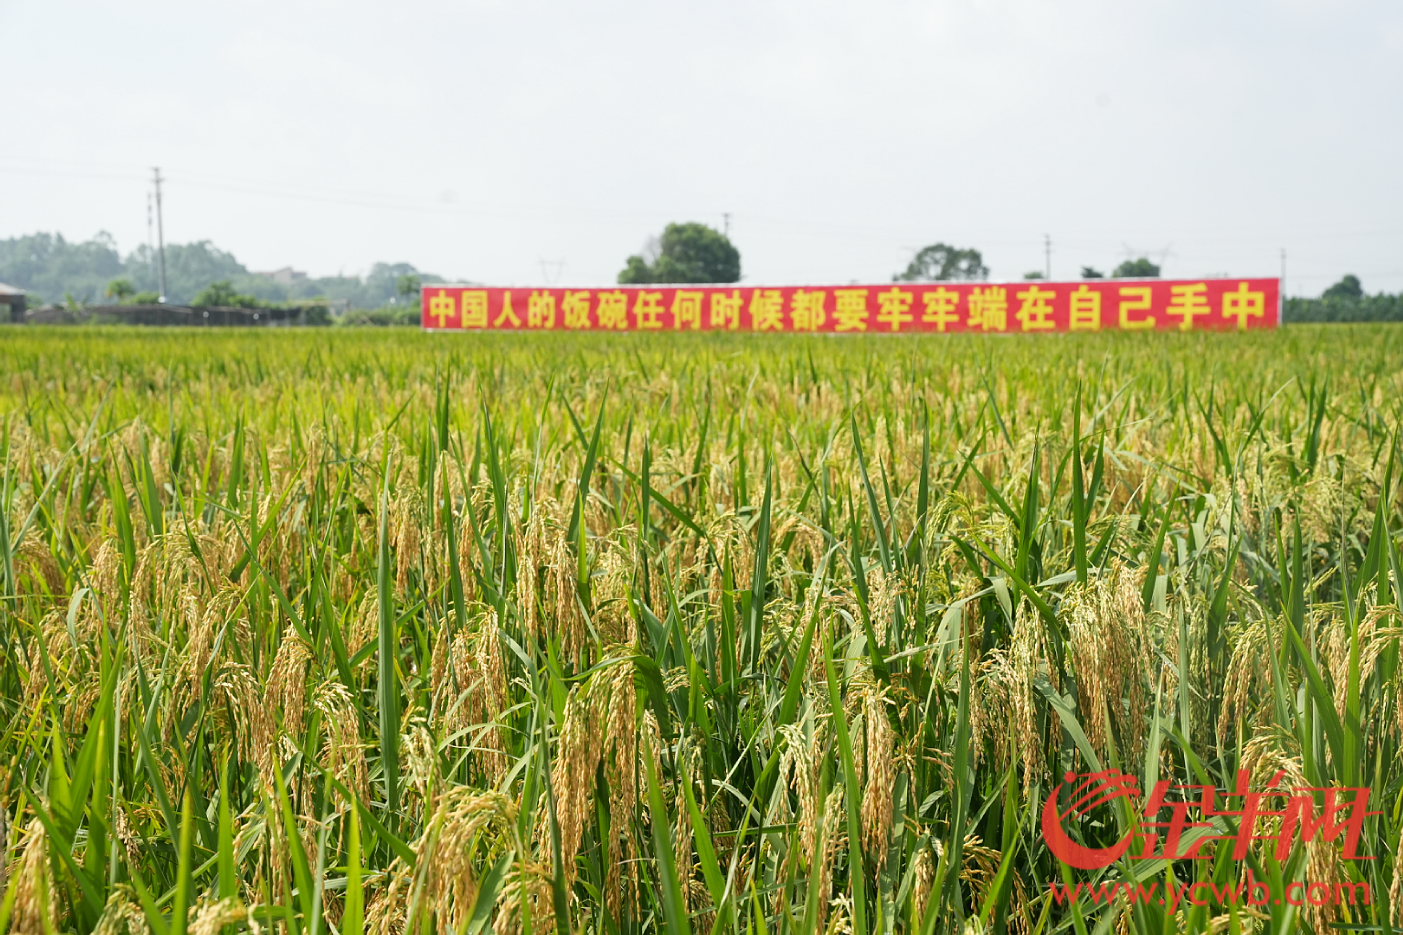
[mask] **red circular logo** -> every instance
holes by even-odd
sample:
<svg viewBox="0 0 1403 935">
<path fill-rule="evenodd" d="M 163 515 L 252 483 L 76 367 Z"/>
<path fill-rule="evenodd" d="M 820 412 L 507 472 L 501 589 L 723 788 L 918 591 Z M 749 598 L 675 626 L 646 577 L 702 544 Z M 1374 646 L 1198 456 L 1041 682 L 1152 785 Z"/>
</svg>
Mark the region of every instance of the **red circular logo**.
<svg viewBox="0 0 1403 935">
<path fill-rule="evenodd" d="M 1042 811 L 1041 824 L 1046 846 L 1059 860 L 1073 868 L 1091 870 L 1108 866 L 1121 857 L 1129 848 L 1137 830 L 1133 827 L 1118 844 L 1105 848 L 1090 848 L 1077 843 L 1067 833 L 1062 824 L 1063 819 L 1075 814 L 1085 814 L 1091 809 L 1119 798 L 1138 797 L 1140 793 L 1136 778 L 1113 769 L 1100 772 L 1083 774 L 1065 773 L 1063 782 L 1052 788 Z M 1058 800 L 1065 784 L 1073 801 L 1063 812 L 1058 810 Z"/>
</svg>

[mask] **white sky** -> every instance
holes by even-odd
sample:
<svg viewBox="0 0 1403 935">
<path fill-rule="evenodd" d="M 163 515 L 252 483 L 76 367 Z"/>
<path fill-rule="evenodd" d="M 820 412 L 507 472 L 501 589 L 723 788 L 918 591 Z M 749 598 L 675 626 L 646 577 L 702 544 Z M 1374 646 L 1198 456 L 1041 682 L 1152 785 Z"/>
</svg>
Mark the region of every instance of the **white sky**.
<svg viewBox="0 0 1403 935">
<path fill-rule="evenodd" d="M 74 240 L 110 230 L 124 254 L 145 240 L 149 166 L 166 172 L 166 241 L 212 240 L 255 270 L 291 265 L 318 275 L 364 272 L 374 260 L 403 261 L 448 276 L 502 284 L 605 283 L 670 220 L 730 224 L 747 282 L 886 281 L 920 246 L 938 241 L 980 248 L 997 279 L 1044 266 L 1043 234 L 1051 235 L 1053 277 L 1073 278 L 1083 263 L 1108 271 L 1131 250 L 1164 259 L 1165 275 L 1277 275 L 1286 248 L 1288 292 L 1315 294 L 1346 271 L 1360 275 L 1368 291 L 1403 291 L 1403 4 L 1395 0 L 1226 0 L 903 2 L 405 2 L 0 0 L 0 237 L 55 230 Z"/>
</svg>

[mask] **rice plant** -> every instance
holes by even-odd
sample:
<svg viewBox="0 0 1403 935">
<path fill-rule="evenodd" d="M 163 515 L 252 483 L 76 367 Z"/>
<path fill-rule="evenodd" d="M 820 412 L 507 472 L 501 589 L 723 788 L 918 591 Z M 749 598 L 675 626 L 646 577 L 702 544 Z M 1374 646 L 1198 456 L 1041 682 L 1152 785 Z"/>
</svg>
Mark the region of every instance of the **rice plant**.
<svg viewBox="0 0 1403 935">
<path fill-rule="evenodd" d="M 1385 327 L 1300 328 L 1270 334 L 858 339 L 740 336 L 420 335 L 294 332 L 247 334 L 15 329 L 0 334 L 0 641 L 1 931 L 146 935 L 578 932 L 1014 933 L 1387 931 L 1403 923 L 1399 495 L 1403 336 Z M 1047 850 L 1038 816 L 1063 776 L 1116 768 L 1151 789 L 1159 779 L 1232 790 L 1237 782 L 1372 789 L 1360 861 L 1322 834 L 1282 858 L 1264 841 L 1239 860 L 1229 839 L 1199 835 L 1203 859 L 1117 863 L 1074 878 L 1090 886 L 1129 879 L 1183 894 L 1192 884 L 1367 884 L 1368 901 L 1059 900 L 1075 874 Z M 1069 833 L 1088 848 L 1120 840 L 1134 816 L 1125 808 L 1088 813 Z"/>
</svg>

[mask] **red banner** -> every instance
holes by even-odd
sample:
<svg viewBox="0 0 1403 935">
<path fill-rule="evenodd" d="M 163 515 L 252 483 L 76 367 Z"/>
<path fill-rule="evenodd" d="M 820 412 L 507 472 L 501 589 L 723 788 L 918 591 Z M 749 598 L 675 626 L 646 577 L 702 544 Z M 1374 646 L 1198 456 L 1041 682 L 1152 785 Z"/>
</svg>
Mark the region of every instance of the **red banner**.
<svg viewBox="0 0 1403 935">
<path fill-rule="evenodd" d="M 857 333 L 971 332 L 994 333 L 1142 330 L 1217 331 L 1274 328 L 1279 324 L 1279 279 L 1093 280 L 1080 282 L 946 283 L 780 287 L 750 286 L 620 286 L 592 289 L 522 288 L 434 285 L 422 288 L 423 327 L 432 330 L 580 330 L 659 331 L 698 330 Z"/>
</svg>

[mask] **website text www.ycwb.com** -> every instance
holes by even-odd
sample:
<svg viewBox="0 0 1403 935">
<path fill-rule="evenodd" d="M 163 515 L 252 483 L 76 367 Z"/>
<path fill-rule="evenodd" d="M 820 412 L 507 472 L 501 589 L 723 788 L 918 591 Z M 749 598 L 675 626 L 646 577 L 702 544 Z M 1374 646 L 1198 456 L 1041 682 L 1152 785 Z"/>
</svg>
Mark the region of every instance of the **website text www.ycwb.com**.
<svg viewBox="0 0 1403 935">
<path fill-rule="evenodd" d="M 1204 906 L 1248 905 L 1253 906 L 1282 905 L 1304 906 L 1341 905 L 1371 905 L 1372 896 L 1369 884 L 1364 882 L 1310 883 L 1295 881 L 1284 884 L 1279 894 L 1268 882 L 1256 880 L 1250 876 L 1246 881 L 1219 884 L 1205 881 L 1167 885 L 1157 882 L 1111 882 L 1066 884 L 1053 882 L 1048 884 L 1054 905 L 1091 904 L 1110 904 L 1120 896 L 1133 905 L 1167 905 L 1176 910 L 1181 904 Z"/>
</svg>

